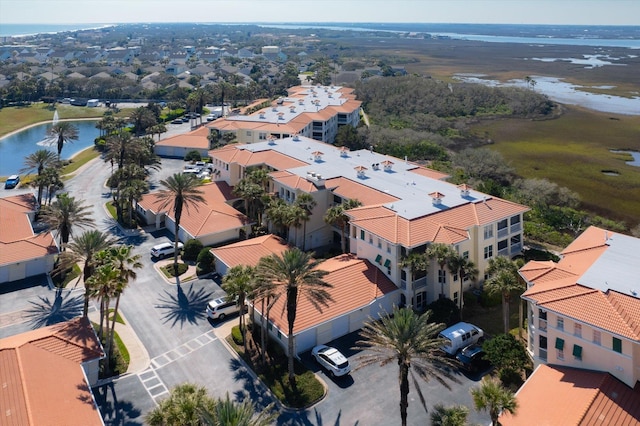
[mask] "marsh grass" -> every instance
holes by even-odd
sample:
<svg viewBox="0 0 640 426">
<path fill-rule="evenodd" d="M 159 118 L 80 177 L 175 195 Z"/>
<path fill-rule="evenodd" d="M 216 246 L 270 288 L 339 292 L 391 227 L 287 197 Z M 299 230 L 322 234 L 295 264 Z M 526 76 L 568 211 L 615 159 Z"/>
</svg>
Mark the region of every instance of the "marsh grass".
<svg viewBox="0 0 640 426">
<path fill-rule="evenodd" d="M 577 107 L 567 107 L 565 114 L 554 120 L 534 121 L 521 119 L 495 120 L 474 126 L 475 134 L 487 134 L 494 142 L 491 148 L 498 151 L 507 159 L 520 175 L 526 178 L 545 178 L 579 193 L 584 208 L 611 219 L 624 221 L 629 227 L 639 222 L 640 200 L 640 168 L 625 164 L 629 159 L 629 155 L 613 153 L 609 150 L 621 150 L 640 151 L 640 116 L 625 116 L 587 111 Z M 602 173 L 607 170 L 618 171 L 619 176 L 609 176 Z"/>
</svg>

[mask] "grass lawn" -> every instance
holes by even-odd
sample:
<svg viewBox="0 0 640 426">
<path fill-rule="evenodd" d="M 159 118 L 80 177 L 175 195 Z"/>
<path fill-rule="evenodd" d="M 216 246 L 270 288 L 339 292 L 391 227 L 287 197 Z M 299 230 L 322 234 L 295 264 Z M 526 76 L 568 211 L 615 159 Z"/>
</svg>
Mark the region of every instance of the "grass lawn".
<svg viewBox="0 0 640 426">
<path fill-rule="evenodd" d="M 52 120 L 54 111 L 49 104 L 36 103 L 29 106 L 21 107 L 8 107 L 0 109 L 0 137 L 29 125 Z M 62 104 L 56 104 L 60 120 L 62 119 L 101 118 L 107 109 L 100 107 L 93 108 L 85 107 L 73 106 Z M 116 115 L 120 117 L 126 117 L 130 115 L 131 109 L 123 109 Z"/>
<path fill-rule="evenodd" d="M 626 116 L 588 111 L 570 106 L 560 118 L 546 121 L 535 121 L 520 119 L 501 119 L 476 125 L 473 129 L 479 135 L 485 135 L 495 141 L 491 148 L 500 152 L 515 168 L 518 174 L 526 178 L 546 178 L 579 194 L 585 208 L 608 218 L 624 221 L 630 228 L 640 222 L 640 168 L 625 164 L 630 158 L 624 155 L 611 153 L 610 150 L 621 150 L 640 151 L 640 116 Z M 603 171 L 617 172 L 615 176 L 605 175 Z"/>
<path fill-rule="evenodd" d="M 60 175 L 68 175 L 75 172 L 81 167 L 90 161 L 100 156 L 100 152 L 93 147 L 89 147 L 80 152 L 71 159 L 69 164 L 63 167 Z"/>
</svg>

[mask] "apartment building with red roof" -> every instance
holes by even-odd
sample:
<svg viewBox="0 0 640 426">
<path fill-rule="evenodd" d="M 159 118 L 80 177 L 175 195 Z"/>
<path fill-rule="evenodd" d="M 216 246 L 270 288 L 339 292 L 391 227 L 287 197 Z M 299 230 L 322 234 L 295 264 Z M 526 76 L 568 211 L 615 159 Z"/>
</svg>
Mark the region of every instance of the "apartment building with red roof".
<svg viewBox="0 0 640 426">
<path fill-rule="evenodd" d="M 427 274 L 412 276 L 408 268 L 402 267 L 402 259 L 413 251 L 424 252 L 431 243 L 445 243 L 473 261 L 480 271 L 478 282 L 484 281 L 484 272 L 490 259 L 498 255 L 513 256 L 521 253 L 523 246 L 523 216 L 528 207 L 475 191 L 466 185 L 455 185 L 445 181 L 446 175 L 411 162 L 378 153 L 373 150 L 351 151 L 299 135 L 245 144 L 229 145 L 209 152 L 213 165 L 221 173 L 216 177 L 233 187 L 243 178 L 249 167 L 266 168 L 270 173 L 269 192 L 292 204 L 301 193 L 310 194 L 317 203 L 304 230 L 293 227 L 288 232 L 289 243 L 309 250 L 340 242 L 342 231 L 337 227 L 327 225 L 323 218 L 330 207 L 348 200 L 358 199 L 363 205 L 347 212 L 350 222 L 347 234 L 348 251 L 369 262 L 385 274 L 401 291 L 399 302 L 420 309 L 442 296 L 462 304 L 461 292 L 479 283 L 468 280 L 461 282 L 457 276 L 432 265 Z"/>
<path fill-rule="evenodd" d="M 57 425 L 78 426 L 103 425 L 104 423 L 91 390 L 98 380 L 99 362 L 105 355 L 88 318 L 82 317 L 76 319 L 5 338 L 0 340 L 0 381 L 2 388 L 0 395 L 0 425 Z"/>
<path fill-rule="evenodd" d="M 32 225 L 37 209 L 36 197 L 32 194 L 22 194 L 9 197 L 0 198 L 0 283 L 13 281 L 36 275 L 49 273 L 54 268 L 55 256 L 60 252 L 53 236 L 50 232 L 35 233 Z"/>
<path fill-rule="evenodd" d="M 519 270 L 528 288 L 521 297 L 527 304 L 529 341 L 528 348 L 536 365 L 544 364 L 607 372 L 630 388 L 637 386 L 640 379 L 640 239 L 591 226 L 562 251 L 560 262 L 531 261 Z"/>
<path fill-rule="evenodd" d="M 361 102 L 356 100 L 353 89 L 339 86 L 322 86 L 302 85 L 288 89 L 288 95 L 273 102 L 271 106 L 259 110 L 249 115 L 232 115 L 217 120 L 206 126 L 219 137 L 225 133 L 233 133 L 239 143 L 252 143 L 264 141 L 273 138 L 279 139 L 289 137 L 296 134 L 317 140 L 332 143 L 335 139 L 339 126 L 350 125 L 354 127 L 358 126 Z"/>
</svg>

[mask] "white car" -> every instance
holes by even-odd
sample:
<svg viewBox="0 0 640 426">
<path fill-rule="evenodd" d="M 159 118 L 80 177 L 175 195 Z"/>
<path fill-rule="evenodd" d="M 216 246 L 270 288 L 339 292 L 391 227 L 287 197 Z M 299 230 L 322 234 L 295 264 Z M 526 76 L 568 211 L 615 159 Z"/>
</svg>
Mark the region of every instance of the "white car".
<svg viewBox="0 0 640 426">
<path fill-rule="evenodd" d="M 240 307 L 237 301 L 228 301 L 224 298 L 218 298 L 210 301 L 207 305 L 206 309 L 206 313 L 208 317 L 214 320 L 218 320 L 222 321 L 226 316 L 234 314 L 240 312 Z"/>
<path fill-rule="evenodd" d="M 328 371 L 330 375 L 338 377 L 348 374 L 351 369 L 347 358 L 335 348 L 324 345 L 318 345 L 312 349 L 312 354 L 318 363 Z"/>
<path fill-rule="evenodd" d="M 175 248 L 174 243 L 165 242 L 167 243 L 158 244 L 151 249 L 151 258 L 162 259 L 168 256 L 173 256 L 175 252 Z M 182 250 L 184 245 L 180 242 L 178 244 L 178 250 Z"/>
</svg>

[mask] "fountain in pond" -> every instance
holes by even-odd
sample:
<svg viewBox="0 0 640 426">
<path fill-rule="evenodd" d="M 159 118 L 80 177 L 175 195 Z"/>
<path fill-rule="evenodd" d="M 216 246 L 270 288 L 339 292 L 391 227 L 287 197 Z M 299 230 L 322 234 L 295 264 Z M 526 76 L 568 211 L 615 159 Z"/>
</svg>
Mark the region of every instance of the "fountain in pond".
<svg viewBox="0 0 640 426">
<path fill-rule="evenodd" d="M 37 145 L 41 146 L 50 147 L 57 143 L 57 137 L 53 136 L 49 136 L 48 133 L 41 141 L 37 142 Z M 54 126 L 58 123 L 59 119 L 58 111 L 56 110 L 55 109 L 52 121 L 52 126 Z"/>
</svg>

